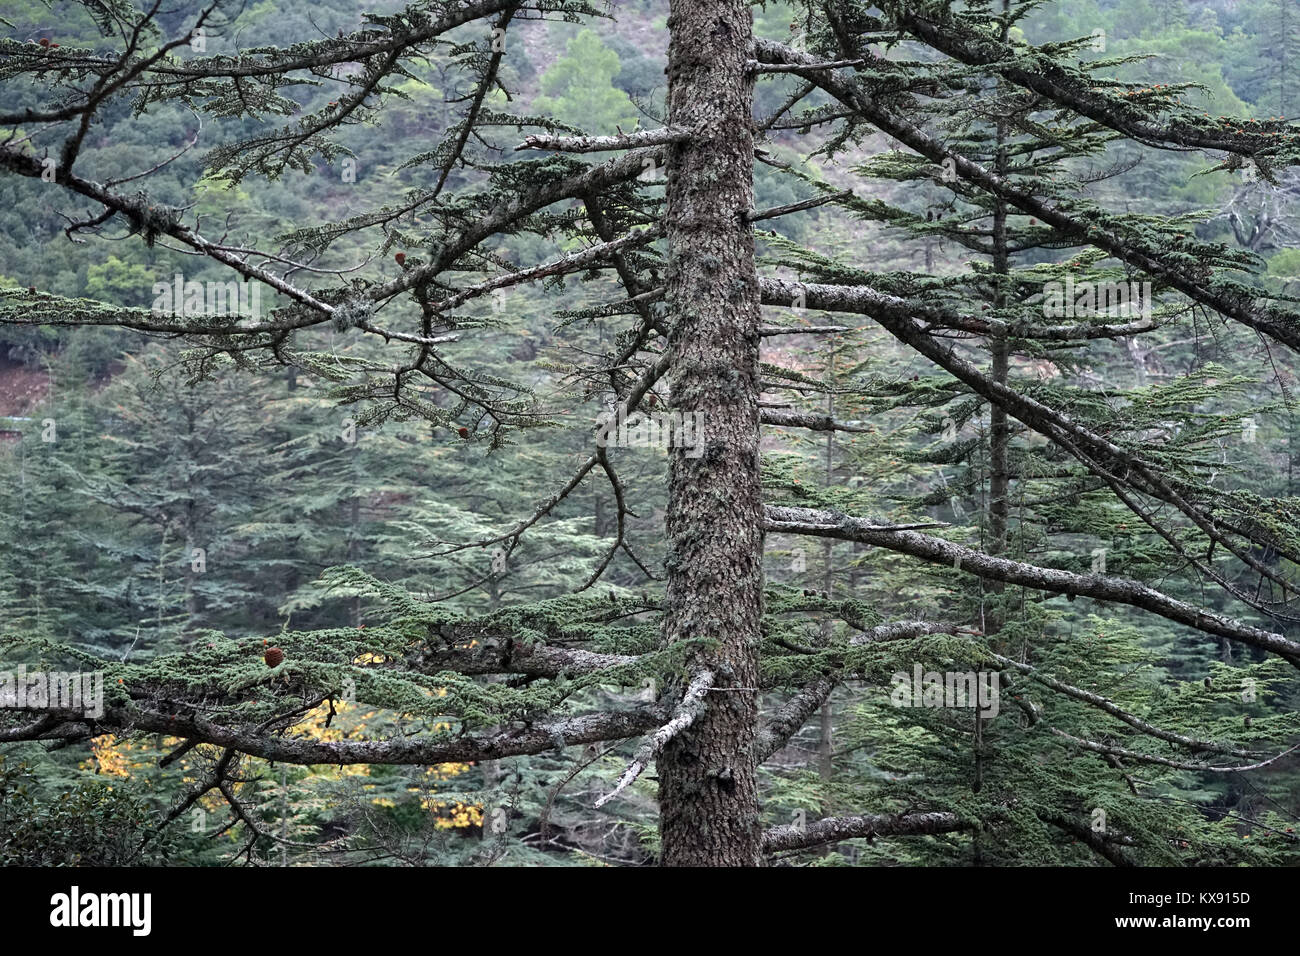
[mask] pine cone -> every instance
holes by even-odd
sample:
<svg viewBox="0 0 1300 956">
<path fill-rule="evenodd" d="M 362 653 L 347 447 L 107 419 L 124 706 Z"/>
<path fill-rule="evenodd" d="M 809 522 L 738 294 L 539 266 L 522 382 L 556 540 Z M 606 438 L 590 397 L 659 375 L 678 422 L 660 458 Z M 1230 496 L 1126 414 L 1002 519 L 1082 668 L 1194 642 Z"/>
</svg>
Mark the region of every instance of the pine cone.
<svg viewBox="0 0 1300 956">
<path fill-rule="evenodd" d="M 277 647 L 269 647 L 264 654 L 264 659 L 268 667 L 275 668 L 284 661 L 284 654 L 282 650 Z"/>
</svg>

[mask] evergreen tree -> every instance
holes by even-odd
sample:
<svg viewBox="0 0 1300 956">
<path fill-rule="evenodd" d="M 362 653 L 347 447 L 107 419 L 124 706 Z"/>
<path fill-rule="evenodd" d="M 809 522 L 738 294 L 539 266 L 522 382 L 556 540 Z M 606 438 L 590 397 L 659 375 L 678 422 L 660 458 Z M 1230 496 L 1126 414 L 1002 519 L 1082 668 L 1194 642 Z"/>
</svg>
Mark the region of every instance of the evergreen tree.
<svg viewBox="0 0 1300 956">
<path fill-rule="evenodd" d="M 178 458 L 154 458 L 136 495 L 122 459 L 92 477 L 82 442 L 79 472 L 97 507 L 194 540 L 219 527 L 260 549 L 225 593 L 158 587 L 188 624 L 219 609 L 221 634 L 125 660 L 24 627 L 7 640 L 16 655 L 66 655 L 104 670 L 109 697 L 104 717 L 5 712 L 6 741 L 162 734 L 206 766 L 172 809 L 219 792 L 253 848 L 284 853 L 315 832 L 325 853 L 337 820 L 308 800 L 294 817 L 294 780 L 258 765 L 257 787 L 231 787 L 238 764 L 359 766 L 391 810 L 440 807 L 502 835 L 518 813 L 540 822 L 516 858 L 591 841 L 551 838 L 560 791 L 595 763 L 607 775 L 581 797 L 625 832 L 642 821 L 621 808 L 655 799 L 656 835 L 641 842 L 665 865 L 751 865 L 848 841 L 841 860 L 997 864 L 1294 862 L 1284 815 L 1217 781 L 1275 768 L 1295 737 L 1297 500 L 1244 474 L 1285 461 L 1283 393 L 1269 356 L 1300 347 L 1295 300 L 1267 283 L 1261 261 L 1179 197 L 1165 210 L 1135 199 L 1124 157 L 1172 150 L 1198 155 L 1206 178 L 1250 168 L 1271 184 L 1299 156 L 1297 127 L 1281 119 L 1208 113 L 1183 82 L 1133 82 L 1129 57 L 1096 57 L 1092 33 L 1029 41 L 1035 4 L 795 3 L 778 35 L 755 35 L 750 5 L 734 0 L 671 0 L 662 125 L 626 129 L 608 89 L 585 101 L 574 80 L 584 48 L 609 82 L 619 65 L 582 32 L 530 104 L 507 92 L 529 73 L 510 59 L 539 17 L 591 22 L 600 11 L 571 0 L 422 3 L 310 34 L 229 56 L 196 47 L 214 12 L 155 15 L 123 5 L 86 4 L 107 45 L 135 35 L 87 80 L 63 46 L 0 40 L 7 93 L 0 169 L 74 202 L 69 234 L 130 233 L 160 275 L 189 260 L 267 290 L 265 314 L 150 309 L 83 298 L 90 278 L 0 289 L 0 324 L 121 327 L 181 339 L 199 396 L 158 409 Z M 353 145 L 441 46 L 439 88 L 458 91 L 455 118 L 403 117 L 437 141 L 393 144 L 405 194 L 359 189 L 357 203 L 312 207 L 290 192 L 265 223 L 251 197 L 304 174 L 343 188 Z M 223 120 L 200 177 L 149 181 L 184 144 L 130 174 L 98 175 L 90 121 L 129 108 L 134 116 Z M 219 378 L 228 365 L 282 381 L 284 369 L 340 406 L 287 414 L 268 459 L 199 447 L 199 415 L 233 402 L 247 421 L 299 400 L 222 396 Z M 191 478 L 205 467 L 250 480 L 226 490 L 256 514 L 230 532 Z M 862 438 L 843 455 L 866 481 L 838 483 L 836 440 L 810 455 L 766 439 L 762 427 Z M 836 691 L 845 726 L 822 731 L 815 776 L 783 751 Z M 260 581 L 284 597 L 275 654 L 233 598 Z M 766 579 L 764 553 L 821 547 L 821 586 Z M 487 763 L 466 788 L 419 787 L 424 768 Z M 232 209 L 219 231 L 187 204 L 201 182 L 204 201 L 228 187 Z M 127 297 L 137 263 L 124 259 L 93 277 L 103 295 Z M 412 829 L 370 825 L 352 830 L 404 859 Z M 563 359 L 537 348 L 538 314 L 549 310 Z M 664 534 L 647 549 L 647 509 L 661 502 Z M 803 325 L 803 310 L 851 316 L 843 324 Z M 811 214 L 829 219 L 826 229 L 771 227 Z M 653 466 L 629 436 L 669 446 Z M 781 201 L 756 199 L 757 166 Z M 853 571 L 836 580 L 835 553 L 853 553 Z M 953 267 L 934 257 L 955 246 L 971 259 Z M 368 714 L 339 730 L 340 703 Z M 408 489 L 451 486 L 433 501 Z"/>
</svg>

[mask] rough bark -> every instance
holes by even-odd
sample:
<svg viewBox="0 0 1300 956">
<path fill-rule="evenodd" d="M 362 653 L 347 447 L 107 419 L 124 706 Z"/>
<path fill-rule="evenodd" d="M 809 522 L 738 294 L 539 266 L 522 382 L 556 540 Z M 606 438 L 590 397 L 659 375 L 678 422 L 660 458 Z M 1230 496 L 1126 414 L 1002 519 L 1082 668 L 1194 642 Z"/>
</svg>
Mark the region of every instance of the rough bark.
<svg viewBox="0 0 1300 956">
<path fill-rule="evenodd" d="M 762 609 L 762 509 L 759 472 L 759 305 L 752 236 L 745 214 L 752 209 L 752 77 L 745 68 L 753 46 L 749 5 L 739 0 L 675 0 L 670 4 L 669 127 L 694 131 L 691 140 L 669 146 L 666 227 L 669 257 L 666 294 L 671 316 L 672 402 L 683 413 L 703 412 L 706 449 L 697 459 L 675 448 L 671 460 L 667 521 L 667 604 L 663 631 L 666 642 L 707 639 L 712 645 L 697 654 L 699 666 L 713 670 L 717 678 L 701 716 L 666 746 L 659 759 L 662 861 L 666 866 L 749 866 L 762 862 L 756 779 L 757 657 Z"/>
<path fill-rule="evenodd" d="M 843 817 L 820 820 L 801 827 L 794 825 L 777 826 L 767 831 L 764 838 L 764 849 L 770 853 L 812 847 L 848 839 L 903 835 L 934 835 L 976 829 L 977 824 L 948 812 L 923 812 L 897 815 L 887 814 Z"/>
</svg>

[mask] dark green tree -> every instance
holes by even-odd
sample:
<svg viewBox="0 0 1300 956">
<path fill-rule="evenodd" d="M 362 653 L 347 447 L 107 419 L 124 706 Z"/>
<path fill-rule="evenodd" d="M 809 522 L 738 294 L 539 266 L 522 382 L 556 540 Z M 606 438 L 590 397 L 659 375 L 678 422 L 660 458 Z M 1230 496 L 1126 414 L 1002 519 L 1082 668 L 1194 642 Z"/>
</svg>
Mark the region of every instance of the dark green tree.
<svg viewBox="0 0 1300 956">
<path fill-rule="evenodd" d="M 1091 34 L 1030 42 L 1020 24 L 1036 5 L 861 2 L 792 4 L 787 29 L 755 37 L 750 6 L 737 0 L 670 2 L 663 125 L 610 129 L 606 118 L 554 113 L 499 93 L 518 42 L 539 18 L 594 22 L 600 11 L 573 0 L 422 3 L 237 55 L 195 48 L 210 28 L 226 36 L 222 9 L 169 14 L 165 22 L 125 4 L 87 6 L 109 43 L 135 37 L 83 73 L 81 49 L 2 41 L 0 74 L 16 104 L 0 114 L 0 169 L 69 202 L 69 234 L 138 238 L 146 250 L 180 250 L 266 290 L 264 314 L 173 313 L 75 298 L 84 290 L 0 290 L 0 323 L 123 327 L 184 340 L 188 373 L 203 381 L 229 364 L 329 389 L 374 451 L 316 445 L 303 431 L 288 435 L 280 476 L 300 474 L 315 488 L 322 529 L 308 546 L 348 564 L 314 584 L 295 580 L 293 601 L 320 610 L 276 638 L 286 658 L 264 661 L 258 637 L 229 628 L 185 653 L 101 662 L 110 692 L 104 717 L 6 713 L 3 740 L 79 740 L 129 728 L 213 750 L 211 775 L 195 786 L 241 801 L 227 783 L 234 760 L 403 768 L 530 757 L 538 785 L 551 770 L 543 756 L 594 745 L 574 772 L 613 751 L 622 771 L 610 774 L 595 809 L 654 793 L 658 839 L 649 842 L 662 864 L 755 865 L 772 856 L 877 836 L 914 836 L 890 860 L 968 862 L 1275 863 L 1294 858 L 1277 810 L 1243 817 L 1233 794 L 1210 794 L 1200 781 L 1270 769 L 1290 751 L 1294 716 L 1296 499 L 1235 480 L 1250 454 L 1288 453 L 1259 442 L 1280 390 L 1263 360 L 1245 361 L 1242 342 L 1300 348 L 1295 301 L 1262 279 L 1263 263 L 1188 211 L 1124 203 L 1109 162 L 1127 150 L 1195 152 L 1209 174 L 1252 169 L 1269 182 L 1297 159 L 1297 127 L 1276 118 L 1208 115 L 1183 84 L 1130 81 L 1129 64 L 1091 56 Z M 438 88 L 457 91 L 454 114 L 428 142 L 396 142 L 405 193 L 371 190 L 355 207 L 321 209 L 281 199 L 284 216 L 269 228 L 238 199 L 219 231 L 188 207 L 180 185 L 271 191 L 302 176 L 344 184 L 355 138 L 435 54 L 449 54 Z M 147 177 L 103 176 L 88 148 L 92 120 L 111 112 L 224 120 L 203 174 L 150 194 Z M 550 462 L 465 489 L 466 508 L 421 502 L 368 515 L 397 451 L 414 464 L 447 447 L 490 452 L 488 467 L 565 427 L 552 449 L 581 449 L 553 484 Z M 765 578 L 764 549 L 789 539 L 854 549 L 863 582 L 784 586 Z M 836 447 L 814 467 L 805 457 L 766 453 L 762 426 L 879 436 L 850 461 L 879 480 L 834 483 Z M 565 360 L 515 365 L 483 347 L 510 338 L 531 359 L 536 324 L 501 305 L 537 282 L 554 298 Z M 781 754 L 838 687 L 850 717 L 836 754 L 805 784 Z M 643 449 L 607 446 L 601 413 L 675 435 L 658 495 L 627 484 Z M 771 341 L 868 327 L 854 359 L 792 364 Z M 1002 707 L 925 695 L 918 706 L 906 678 L 915 670 L 977 676 Z M 384 711 L 367 736 L 331 739 L 305 725 L 341 700 Z M 540 594 L 515 580 L 512 595 L 472 560 L 448 572 L 435 561 L 500 549 Z M 384 573 L 433 538 L 433 570 L 454 577 L 451 590 Z M 663 502 L 659 561 L 638 557 L 642 503 Z M 756 163 L 783 174 L 791 199 L 756 200 Z M 824 245 L 818 230 L 771 229 L 773 221 L 815 213 L 839 223 Z M 1148 356 L 1191 337 L 1198 346 L 1169 359 L 1173 371 L 1142 381 Z M 605 547 L 595 547 L 579 518 L 600 482 Z M 853 319 L 812 334 L 802 311 L 835 312 Z M 844 221 L 891 228 L 885 253 Z M 936 495 L 933 466 L 953 465 L 956 485 Z M 973 255 L 956 268 L 931 257 L 955 244 Z M 420 421 L 413 444 L 386 428 Z M 830 810 L 822 819 L 790 818 L 787 808 Z M 613 695 L 649 682 L 650 700 Z M 1234 826 L 1269 835 L 1244 847 Z M 502 481 L 520 488 L 500 515 Z M 550 383 L 562 381 L 565 402 L 552 404 Z"/>
</svg>

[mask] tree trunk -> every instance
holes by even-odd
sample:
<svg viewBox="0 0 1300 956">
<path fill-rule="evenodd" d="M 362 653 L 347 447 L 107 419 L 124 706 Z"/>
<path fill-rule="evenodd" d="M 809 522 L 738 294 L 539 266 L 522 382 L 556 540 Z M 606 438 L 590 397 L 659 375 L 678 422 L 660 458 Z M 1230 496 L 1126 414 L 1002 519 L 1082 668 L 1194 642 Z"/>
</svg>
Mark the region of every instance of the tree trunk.
<svg viewBox="0 0 1300 956">
<path fill-rule="evenodd" d="M 666 223 L 668 250 L 667 300 L 671 310 L 673 362 L 672 404 L 682 415 L 703 414 L 705 449 L 698 458 L 672 448 L 667 516 L 667 604 L 663 634 L 668 643 L 701 638 L 714 643 L 694 656 L 695 665 L 713 669 L 717 678 L 703 713 L 665 748 L 659 759 L 662 861 L 667 866 L 743 866 L 761 863 L 754 745 L 757 719 L 757 655 L 763 599 L 763 542 L 758 436 L 758 295 L 751 228 L 743 215 L 752 207 L 752 79 L 745 66 L 752 53 L 752 23 L 748 3 L 738 0 L 671 0 L 669 23 L 669 125 L 694 130 L 694 138 L 669 149 Z"/>
<path fill-rule="evenodd" d="M 829 696 L 820 711 L 818 747 L 818 771 L 820 780 L 826 785 L 828 795 L 833 776 L 833 713 L 831 700 Z M 826 414 L 828 419 L 833 421 L 835 416 L 836 353 L 838 344 L 838 336 L 828 336 L 826 375 L 828 386 L 826 398 Z M 834 593 L 833 542 L 827 538 L 823 543 L 823 575 L 822 590 L 829 599 Z M 828 490 L 834 486 L 835 471 L 834 460 L 836 431 L 830 428 L 827 432 L 825 443 L 824 484 Z M 821 641 L 824 646 L 829 646 L 833 630 L 832 619 L 828 616 L 821 621 L 820 630 Z M 828 799 L 823 802 L 822 811 L 824 816 L 832 816 L 832 808 Z M 830 852 L 828 847 L 822 852 Z"/>
</svg>

